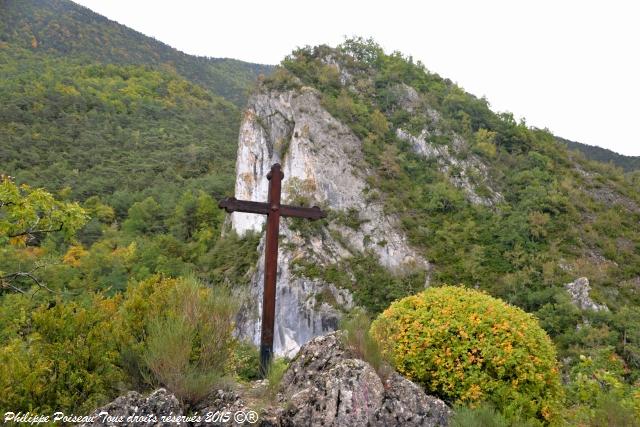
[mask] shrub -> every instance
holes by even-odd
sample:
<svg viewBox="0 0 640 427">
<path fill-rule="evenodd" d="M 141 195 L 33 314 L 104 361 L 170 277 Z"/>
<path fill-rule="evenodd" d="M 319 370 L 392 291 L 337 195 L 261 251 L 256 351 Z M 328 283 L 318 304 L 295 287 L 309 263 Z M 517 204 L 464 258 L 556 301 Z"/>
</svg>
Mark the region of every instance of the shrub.
<svg viewBox="0 0 640 427">
<path fill-rule="evenodd" d="M 340 325 L 341 329 L 345 332 L 343 336 L 344 344 L 358 357 L 371 365 L 382 378 L 386 377 L 388 373 L 388 366 L 384 361 L 377 341 L 371 335 L 369 330 L 371 325 L 371 318 L 362 310 L 355 310 L 343 318 Z"/>
<path fill-rule="evenodd" d="M 122 309 L 123 354 L 132 375 L 150 375 L 146 382 L 164 385 L 185 403 L 195 403 L 206 395 L 232 369 L 236 340 L 233 336 L 234 322 L 238 307 L 237 302 L 227 287 L 206 287 L 193 278 L 169 279 L 156 276 L 129 288 Z"/>
<path fill-rule="evenodd" d="M 621 358 L 615 353 L 611 346 L 591 351 L 591 356 L 580 355 L 579 360 L 570 370 L 567 399 L 569 407 L 566 412 L 565 419 L 569 425 L 580 425 L 603 426 L 610 425 L 639 426 L 638 419 L 640 415 L 640 389 L 626 383 L 624 378 L 627 369 Z"/>
<path fill-rule="evenodd" d="M 484 401 L 492 404 L 508 418 L 521 417 L 536 417 L 549 421 L 555 416 L 561 401 L 562 393 L 554 346 L 533 316 L 481 292 L 458 287 L 444 286 L 430 289 L 395 302 L 374 321 L 371 328 L 372 335 L 380 341 L 383 353 L 402 374 L 426 387 L 427 391 L 449 401 L 468 404 Z"/>
<path fill-rule="evenodd" d="M 116 396 L 125 378 L 122 371 L 118 366 L 118 355 L 115 343 L 113 318 L 117 310 L 118 298 L 107 299 L 98 295 L 88 297 L 82 302 L 66 302 L 60 299 L 38 306 L 32 301 L 32 295 L 11 295 L 4 298 L 0 312 L 1 337 L 0 352 L 0 408 L 13 411 L 48 413 L 55 411 L 86 413 Z"/>
<path fill-rule="evenodd" d="M 239 342 L 236 349 L 233 359 L 234 369 L 238 378 L 243 381 L 252 381 L 262 379 L 259 366 L 260 362 L 260 351 L 256 346 L 249 342 L 244 342 Z"/>
<path fill-rule="evenodd" d="M 449 422 L 450 427 L 509 427 L 510 425 L 506 419 L 490 405 L 483 404 L 473 408 L 462 406 L 454 407 L 454 413 Z"/>
</svg>

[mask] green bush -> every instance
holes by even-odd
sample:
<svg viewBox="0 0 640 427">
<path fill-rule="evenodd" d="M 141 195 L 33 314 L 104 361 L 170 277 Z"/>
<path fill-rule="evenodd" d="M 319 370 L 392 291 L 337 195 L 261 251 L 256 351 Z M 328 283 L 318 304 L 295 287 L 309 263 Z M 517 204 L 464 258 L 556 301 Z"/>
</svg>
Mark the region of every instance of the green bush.
<svg viewBox="0 0 640 427">
<path fill-rule="evenodd" d="M 383 354 L 390 359 L 399 372 L 426 387 L 427 391 L 449 401 L 467 404 L 484 401 L 492 404 L 508 418 L 521 417 L 535 417 L 549 421 L 555 417 L 562 400 L 562 391 L 554 346 L 532 315 L 481 292 L 460 287 L 445 286 L 431 289 L 395 302 L 374 321 L 371 328 L 372 335 L 381 343 Z"/>
<path fill-rule="evenodd" d="M 163 385 L 173 392 L 184 403 L 195 403 L 201 399 L 227 375 L 231 373 L 237 341 L 233 336 L 234 322 L 238 307 L 237 301 L 225 286 L 205 287 L 193 278 L 170 279 L 155 276 L 136 285 L 132 285 L 127 292 L 121 311 L 123 354 L 126 358 L 129 373 L 134 377 L 139 376 L 153 385 Z"/>
<path fill-rule="evenodd" d="M 340 327 L 344 332 L 343 339 L 345 346 L 355 353 L 356 356 L 370 364 L 378 373 L 381 377 L 386 378 L 389 372 L 389 366 L 385 362 L 382 356 L 378 342 L 372 337 L 370 332 L 371 320 L 370 316 L 362 310 L 355 310 L 348 315 L 343 317 Z"/>
<path fill-rule="evenodd" d="M 81 302 L 66 302 L 59 299 L 52 301 L 47 305 L 36 305 L 30 295 L 7 295 L 2 302 L 0 315 L 0 408 L 13 411 L 47 413 L 58 411 L 82 413 L 90 411 L 113 398 L 120 391 L 125 377 L 118 365 L 119 358 L 116 347 L 113 318 L 117 310 L 118 298 L 106 299 L 98 295 L 86 298 Z"/>
<path fill-rule="evenodd" d="M 510 423 L 498 412 L 490 405 L 483 404 L 473 408 L 462 406 L 454 407 L 454 413 L 450 420 L 450 427 L 510 427 Z"/>
<path fill-rule="evenodd" d="M 260 353 L 258 348 L 250 342 L 239 342 L 236 348 L 233 360 L 234 365 L 234 369 L 238 378 L 242 381 L 252 381 L 262 379 L 259 366 L 260 362 Z"/>
<path fill-rule="evenodd" d="M 590 356 L 580 355 L 579 359 L 569 372 L 569 381 L 567 389 L 567 399 L 568 409 L 565 414 L 565 419 L 569 425 L 579 425 L 602 426 L 610 425 L 639 426 L 638 417 L 640 417 L 640 384 L 632 385 L 627 384 L 624 379 L 628 369 L 621 358 L 610 348 L 593 350 Z"/>
</svg>

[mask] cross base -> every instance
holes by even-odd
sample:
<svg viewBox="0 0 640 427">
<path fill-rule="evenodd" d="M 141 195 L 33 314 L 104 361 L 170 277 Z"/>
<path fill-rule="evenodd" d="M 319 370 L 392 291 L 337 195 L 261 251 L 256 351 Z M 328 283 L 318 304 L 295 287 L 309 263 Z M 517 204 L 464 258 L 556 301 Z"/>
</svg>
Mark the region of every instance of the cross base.
<svg viewBox="0 0 640 427">
<path fill-rule="evenodd" d="M 270 364 L 273 357 L 273 352 L 272 345 L 266 344 L 262 344 L 260 347 L 260 374 L 262 378 L 266 378 L 270 368 Z"/>
</svg>

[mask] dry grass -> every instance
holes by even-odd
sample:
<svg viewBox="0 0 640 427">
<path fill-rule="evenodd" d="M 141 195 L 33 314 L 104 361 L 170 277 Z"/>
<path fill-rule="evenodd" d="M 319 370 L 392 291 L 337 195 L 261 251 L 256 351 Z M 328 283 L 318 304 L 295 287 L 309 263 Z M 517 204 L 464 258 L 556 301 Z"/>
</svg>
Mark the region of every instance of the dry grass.
<svg viewBox="0 0 640 427">
<path fill-rule="evenodd" d="M 343 319 L 341 325 L 341 329 L 345 332 L 344 337 L 344 345 L 348 348 L 359 358 L 370 364 L 376 371 L 382 380 L 385 381 L 393 370 L 382 355 L 379 345 L 369 332 L 372 320 L 367 313 L 361 310 L 355 310 Z"/>
<path fill-rule="evenodd" d="M 187 279 L 176 286 L 176 305 L 163 316 L 151 322 L 144 355 L 144 362 L 153 375 L 156 382 L 168 388 L 184 403 L 193 404 L 207 396 L 209 392 L 222 382 L 237 341 L 233 338 L 234 320 L 239 306 L 228 289 L 222 287 L 212 288 L 204 287 L 194 279 Z"/>
</svg>

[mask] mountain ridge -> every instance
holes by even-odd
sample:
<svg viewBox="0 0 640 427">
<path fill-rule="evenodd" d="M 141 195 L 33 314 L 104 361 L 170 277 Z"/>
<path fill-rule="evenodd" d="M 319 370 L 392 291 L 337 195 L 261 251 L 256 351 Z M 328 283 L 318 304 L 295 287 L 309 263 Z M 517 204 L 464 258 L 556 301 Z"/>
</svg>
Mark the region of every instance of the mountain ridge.
<svg viewBox="0 0 640 427">
<path fill-rule="evenodd" d="M 610 162 L 628 172 L 640 170 L 640 156 L 629 156 L 621 154 L 609 149 L 597 146 L 590 145 L 574 141 L 559 137 L 556 137 L 560 142 L 566 145 L 569 149 L 579 151 L 588 159 L 604 163 L 608 163 Z"/>
<path fill-rule="evenodd" d="M 0 42 L 11 43 L 24 48 L 36 50 L 43 50 L 53 54 L 65 56 L 82 56 L 94 61 L 122 64 L 143 64 L 169 67 L 193 82 L 197 83 L 230 100 L 242 108 L 246 100 L 246 92 L 260 74 L 268 74 L 273 67 L 269 65 L 254 64 L 234 59 L 201 57 L 186 54 L 164 43 L 118 23 L 96 13 L 85 7 L 66 0 L 2 0 L 2 12 L 0 16 Z"/>
</svg>

